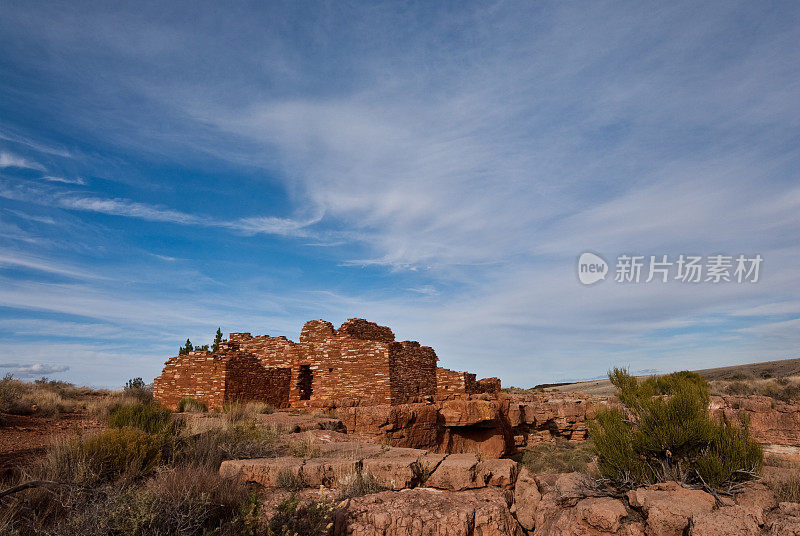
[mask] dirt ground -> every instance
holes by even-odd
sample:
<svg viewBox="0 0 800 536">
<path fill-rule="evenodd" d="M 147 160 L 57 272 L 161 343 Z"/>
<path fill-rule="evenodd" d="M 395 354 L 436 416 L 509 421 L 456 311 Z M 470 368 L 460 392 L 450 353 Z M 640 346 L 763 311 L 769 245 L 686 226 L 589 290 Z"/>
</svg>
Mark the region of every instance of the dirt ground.
<svg viewBox="0 0 800 536">
<path fill-rule="evenodd" d="M 3 414 L 4 425 L 0 427 L 0 476 L 7 476 L 18 469 L 44 453 L 47 447 L 56 441 L 101 428 L 101 423 L 88 417 L 85 413 L 64 413 L 57 419 L 41 417 L 33 415 L 27 416 L 19 415 Z"/>
</svg>

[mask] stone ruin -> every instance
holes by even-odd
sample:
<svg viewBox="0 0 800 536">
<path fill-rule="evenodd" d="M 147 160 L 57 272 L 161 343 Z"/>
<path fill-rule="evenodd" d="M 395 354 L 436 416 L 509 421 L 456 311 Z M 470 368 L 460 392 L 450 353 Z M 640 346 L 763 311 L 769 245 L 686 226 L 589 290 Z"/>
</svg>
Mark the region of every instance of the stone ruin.
<svg viewBox="0 0 800 536">
<path fill-rule="evenodd" d="M 218 409 L 230 402 L 262 401 L 279 408 L 302 406 L 324 407 L 389 404 L 394 405 L 436 399 L 447 400 L 475 394 L 500 392 L 500 381 L 496 378 L 477 380 L 475 374 L 437 367 L 438 359 L 434 350 L 415 341 L 397 342 L 391 329 L 363 319 L 354 318 L 348 320 L 336 330 L 330 322 L 319 320 L 305 322 L 298 343 L 283 337 L 253 336 L 249 333 L 232 333 L 217 352 L 197 351 L 169 358 L 161 375 L 154 380 L 154 395 L 163 406 L 174 409 L 182 398 L 193 398 L 203 403 L 210 409 Z"/>
</svg>

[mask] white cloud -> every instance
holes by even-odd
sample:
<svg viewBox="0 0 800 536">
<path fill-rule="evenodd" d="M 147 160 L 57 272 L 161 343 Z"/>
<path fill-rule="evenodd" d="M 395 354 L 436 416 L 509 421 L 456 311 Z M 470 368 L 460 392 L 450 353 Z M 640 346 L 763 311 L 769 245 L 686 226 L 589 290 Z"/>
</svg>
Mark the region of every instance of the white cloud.
<svg viewBox="0 0 800 536">
<path fill-rule="evenodd" d="M 10 369 L 10 373 L 16 376 L 24 378 L 31 378 L 44 376 L 56 373 L 62 373 L 70 370 L 70 367 L 65 365 L 57 365 L 41 363 L 35 363 L 27 365 L 15 364 L 0 364 L 0 368 Z"/>
<path fill-rule="evenodd" d="M 50 176 L 44 176 L 40 178 L 47 181 L 63 183 L 67 184 L 82 185 L 87 185 L 85 179 L 79 177 L 71 178 L 60 177 Z"/>
<path fill-rule="evenodd" d="M 0 151 L 0 168 L 13 167 L 24 168 L 42 171 L 46 170 L 42 165 L 24 158 L 5 151 Z"/>
</svg>

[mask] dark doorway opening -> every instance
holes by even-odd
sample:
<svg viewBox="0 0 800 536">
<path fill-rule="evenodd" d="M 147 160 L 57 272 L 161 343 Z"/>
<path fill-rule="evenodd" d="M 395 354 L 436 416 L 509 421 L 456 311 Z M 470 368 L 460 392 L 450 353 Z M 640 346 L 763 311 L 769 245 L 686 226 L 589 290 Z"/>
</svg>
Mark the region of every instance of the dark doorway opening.
<svg viewBox="0 0 800 536">
<path fill-rule="evenodd" d="M 300 400 L 310 400 L 312 392 L 313 374 L 310 368 L 310 365 L 300 365 L 300 367 L 297 386 L 298 386 Z"/>
</svg>

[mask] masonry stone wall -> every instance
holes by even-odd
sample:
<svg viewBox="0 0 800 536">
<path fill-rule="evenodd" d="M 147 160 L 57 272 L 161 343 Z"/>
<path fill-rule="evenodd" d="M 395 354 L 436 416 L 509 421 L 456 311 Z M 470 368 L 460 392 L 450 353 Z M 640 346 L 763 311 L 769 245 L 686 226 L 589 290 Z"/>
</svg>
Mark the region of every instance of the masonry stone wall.
<svg viewBox="0 0 800 536">
<path fill-rule="evenodd" d="M 171 409 L 176 409 L 180 400 L 184 398 L 195 398 L 210 407 L 223 407 L 225 391 L 225 373 L 227 366 L 227 355 L 215 355 L 206 351 L 196 351 L 185 355 L 173 357 L 168 360 L 162 373 L 154 382 L 154 397 L 164 406 Z"/>
<path fill-rule="evenodd" d="M 436 377 L 437 382 L 436 393 L 436 398 L 443 400 L 464 396 L 473 393 L 476 375 L 466 372 L 455 371 L 437 366 Z"/>
<path fill-rule="evenodd" d="M 412 341 L 396 342 L 392 329 L 361 319 L 350 319 L 336 330 L 330 322 L 322 320 L 309 321 L 304 325 L 298 343 L 283 337 L 253 336 L 249 333 L 231 333 L 227 342 L 222 343 L 218 353 L 196 352 L 172 358 L 167 362 L 163 373 L 155 380 L 155 393 L 158 400 L 167 407 L 175 407 L 182 397 L 197 398 L 211 408 L 220 407 L 229 400 L 262 400 L 278 407 L 313 405 L 338 405 L 346 400 L 364 405 L 377 404 L 400 404 L 428 397 L 450 397 L 489 391 L 494 384 L 476 382 L 474 374 L 437 368 L 438 359 L 433 349 Z"/>
<path fill-rule="evenodd" d="M 267 368 L 253 355 L 242 352 L 238 352 L 228 360 L 226 369 L 224 403 L 237 402 L 244 403 L 252 401 L 261 401 L 279 408 L 289 406 L 289 392 L 291 373 L 291 368 Z"/>
<path fill-rule="evenodd" d="M 254 400 L 262 401 L 278 407 L 288 406 L 290 368 L 267 368 L 254 356 L 240 350 L 237 345 L 228 343 L 216 354 L 206 351 L 193 351 L 188 354 L 170 358 L 166 363 L 163 372 L 154 382 L 154 396 L 162 405 L 175 410 L 182 398 L 192 398 L 203 403 L 210 409 L 220 409 L 227 403 L 237 401 L 246 402 Z"/>
<path fill-rule="evenodd" d="M 437 388 L 436 381 L 436 366 L 437 358 L 433 348 L 422 346 L 417 341 L 406 341 L 402 343 L 392 343 L 389 347 L 389 355 L 391 387 L 390 391 L 391 403 L 398 404 L 425 397 L 435 397 Z"/>
</svg>

